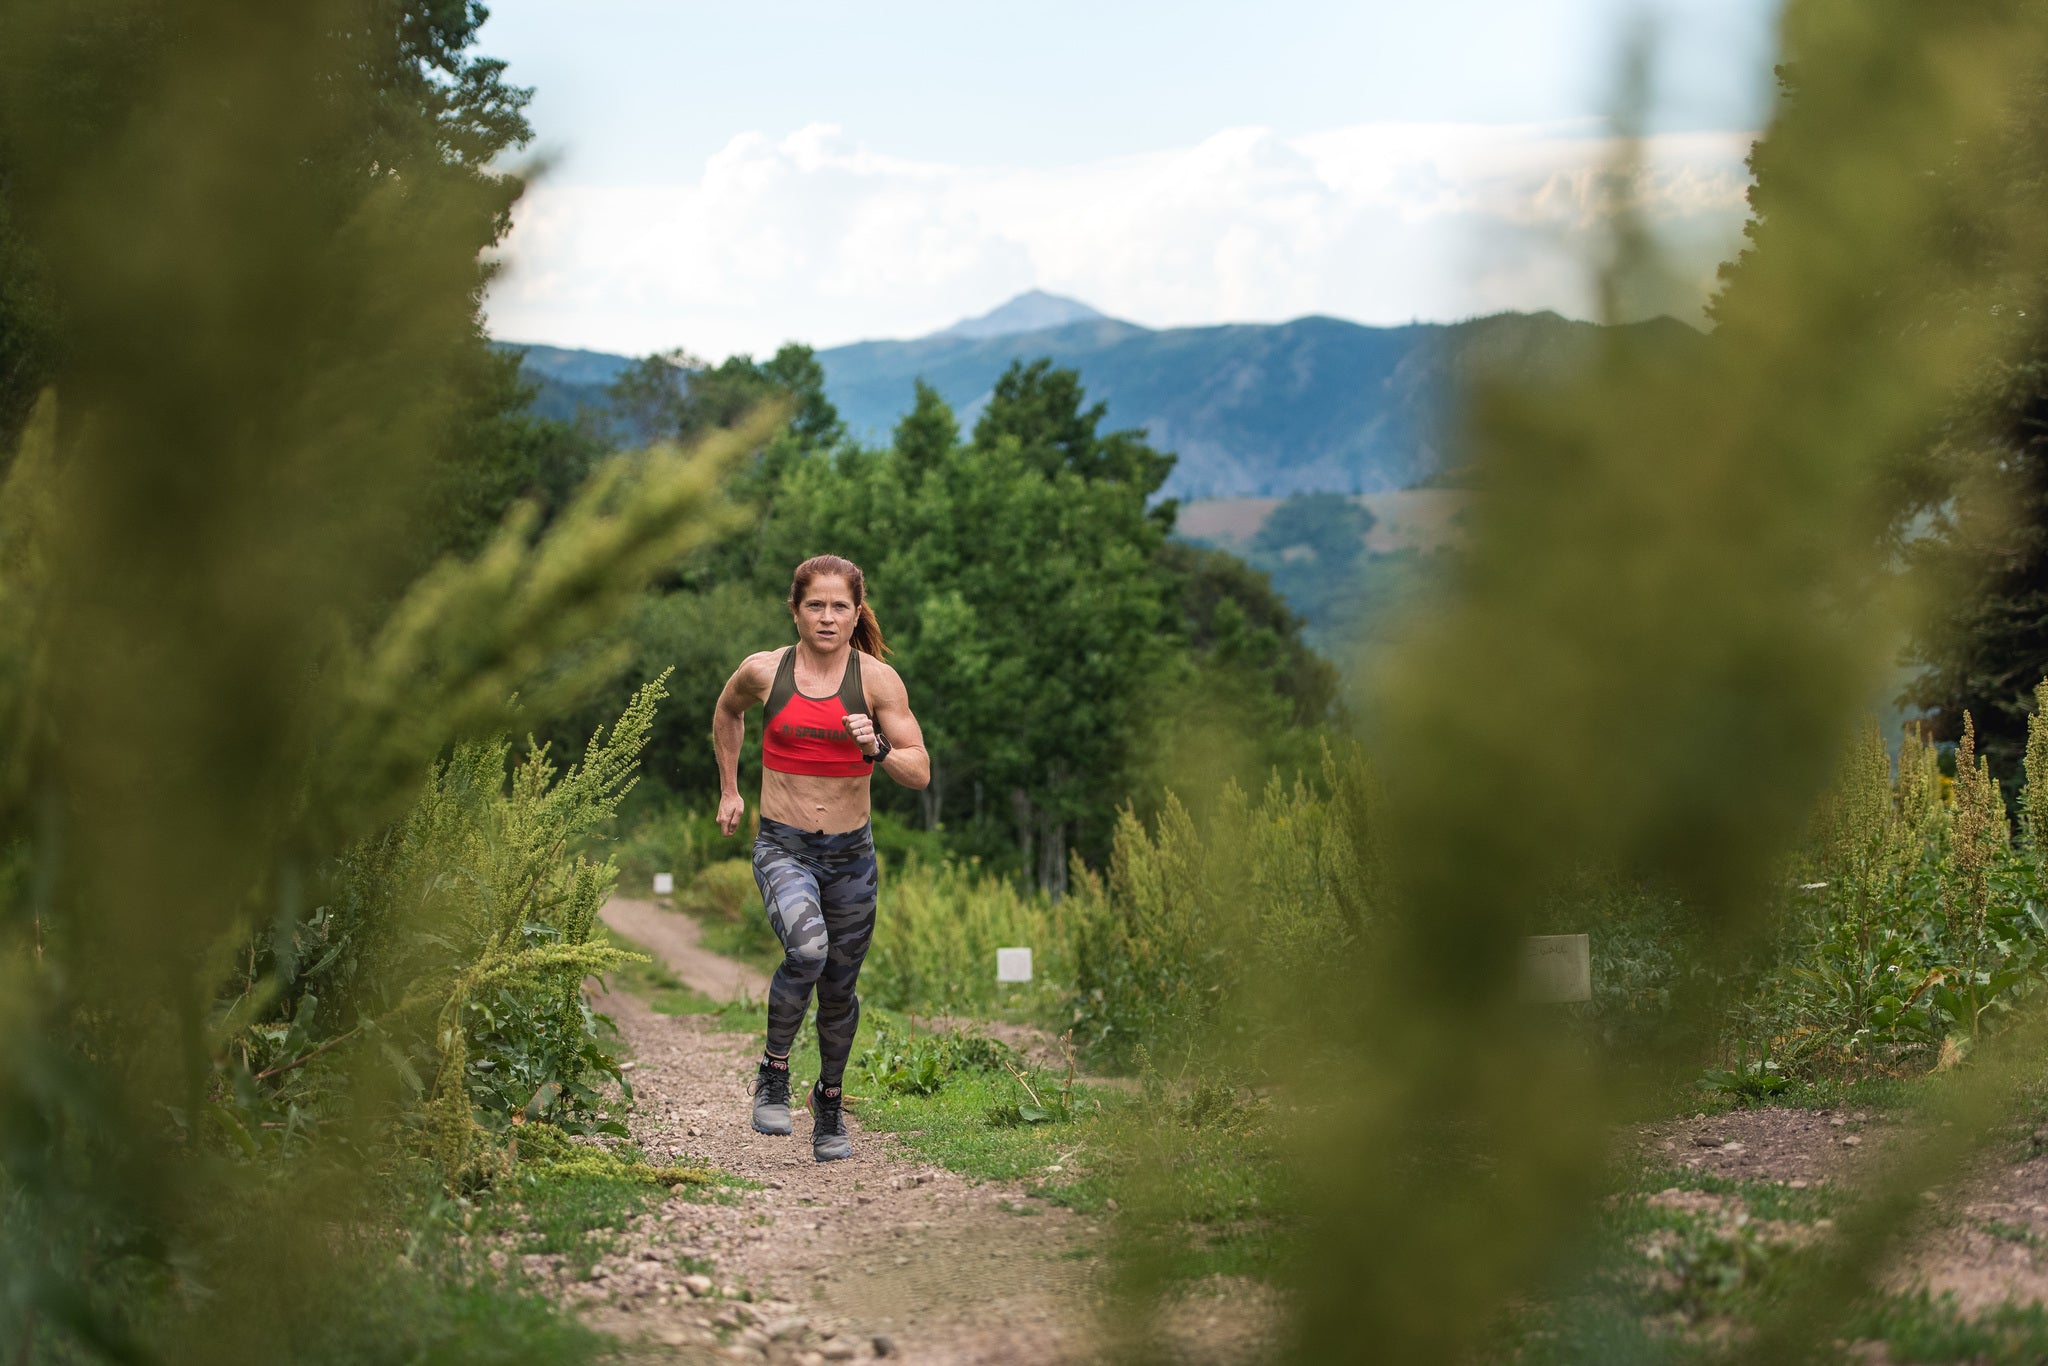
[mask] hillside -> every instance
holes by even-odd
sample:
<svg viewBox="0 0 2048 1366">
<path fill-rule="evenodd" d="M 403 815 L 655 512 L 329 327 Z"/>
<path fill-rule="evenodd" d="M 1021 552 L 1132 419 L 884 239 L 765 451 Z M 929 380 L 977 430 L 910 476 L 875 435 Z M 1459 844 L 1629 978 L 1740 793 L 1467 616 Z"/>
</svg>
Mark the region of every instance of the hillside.
<svg viewBox="0 0 2048 1366">
<path fill-rule="evenodd" d="M 1034 293 L 934 335 L 911 340 L 863 342 L 820 351 L 829 394 L 856 438 L 882 441 L 909 404 L 920 376 L 947 397 L 970 428 L 995 379 L 1013 359 L 1044 356 L 1079 370 L 1091 397 L 1106 403 L 1111 427 L 1144 427 L 1154 443 L 1180 456 L 1165 493 L 1180 498 L 1271 497 L 1306 491 L 1373 493 L 1409 487 L 1439 471 L 1448 402 L 1462 383 L 1491 366 L 1524 376 L 1561 372 L 1603 329 L 1550 314 L 1507 314 L 1457 323 L 1375 328 L 1321 316 L 1287 322 L 1153 330 L 1102 316 L 1075 301 Z M 626 358 L 535 346 L 527 353 L 526 374 L 541 386 L 535 409 L 549 416 L 572 417 L 578 402 L 595 402 Z M 1700 334 L 1668 317 L 1624 329 L 1647 345 L 1676 348 L 1695 344 Z M 1041 327 L 1043 318 L 1074 319 Z"/>
</svg>

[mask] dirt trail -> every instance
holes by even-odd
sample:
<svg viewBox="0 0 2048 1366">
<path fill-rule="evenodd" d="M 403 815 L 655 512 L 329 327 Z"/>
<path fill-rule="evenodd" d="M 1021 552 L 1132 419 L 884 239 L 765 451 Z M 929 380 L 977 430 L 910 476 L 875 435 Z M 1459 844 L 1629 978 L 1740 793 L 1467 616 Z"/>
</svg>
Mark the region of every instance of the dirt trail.
<svg viewBox="0 0 2048 1366">
<path fill-rule="evenodd" d="M 614 897 L 600 910 L 602 920 L 618 934 L 648 949 L 688 986 L 722 1003 L 743 999 L 758 1002 L 765 1000 L 769 978 L 753 967 L 701 947 L 697 922 L 689 916 L 665 910 L 652 901 Z"/>
<path fill-rule="evenodd" d="M 850 1116 L 856 1154 L 852 1160 L 818 1165 L 810 1153 L 808 1118 L 799 1113 L 793 1137 L 767 1137 L 751 1131 L 747 1088 L 759 1046 L 755 1036 L 722 1030 L 706 1017 L 658 1015 L 636 998 L 614 992 L 599 999 L 632 1048 L 637 1106 L 629 1123 L 635 1139 L 654 1162 L 705 1162 L 764 1185 L 720 1204 L 673 1197 L 635 1227 L 621 1252 L 601 1260 L 595 1280 L 561 1282 L 561 1294 L 584 1305 L 592 1324 L 641 1344 L 639 1359 L 698 1361 L 717 1359 L 811 1363 L 888 1356 L 911 1363 L 1065 1363 L 1086 1360 L 1091 1340 L 1104 1230 L 1086 1217 L 1029 1198 L 1018 1184 L 972 1182 L 906 1155 L 888 1137 L 864 1135 Z M 713 996 L 762 995 L 759 973 L 700 948 L 688 917 L 622 898 L 605 907 L 605 919 L 616 931 L 654 952 L 683 980 Z M 530 1270 L 557 1275 L 560 1258 L 534 1257 Z M 752 1305 L 731 1297 L 748 1290 Z"/>
</svg>

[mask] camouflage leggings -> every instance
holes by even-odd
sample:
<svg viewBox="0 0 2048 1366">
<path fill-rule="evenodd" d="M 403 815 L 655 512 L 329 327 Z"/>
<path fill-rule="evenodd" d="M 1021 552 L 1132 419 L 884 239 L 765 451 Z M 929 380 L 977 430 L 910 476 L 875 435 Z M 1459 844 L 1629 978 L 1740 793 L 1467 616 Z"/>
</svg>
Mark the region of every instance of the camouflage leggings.
<svg viewBox="0 0 2048 1366">
<path fill-rule="evenodd" d="M 753 867 L 770 923 L 785 949 L 785 958 L 772 977 L 768 998 L 767 1052 L 779 1057 L 789 1054 L 815 986 L 822 1083 L 828 1088 L 840 1086 L 860 1016 L 855 986 L 875 925 L 878 873 L 869 826 L 836 834 L 818 834 L 763 817 L 754 846 Z"/>
</svg>

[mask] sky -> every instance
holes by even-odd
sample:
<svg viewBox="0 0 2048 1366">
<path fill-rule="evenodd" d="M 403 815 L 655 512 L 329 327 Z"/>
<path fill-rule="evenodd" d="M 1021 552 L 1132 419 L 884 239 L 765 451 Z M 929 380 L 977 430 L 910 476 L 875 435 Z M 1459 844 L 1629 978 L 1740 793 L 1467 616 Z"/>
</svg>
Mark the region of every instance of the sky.
<svg viewBox="0 0 2048 1366">
<path fill-rule="evenodd" d="M 1594 269 L 1617 188 L 1611 119 L 1628 34 L 1647 35 L 1653 91 L 1641 164 L 1626 193 L 1670 250 L 1673 312 L 1694 310 L 1743 222 L 1744 154 L 1769 112 L 1775 0 L 1264 0 L 1258 5 L 1197 0 L 1040 0 L 1029 7 L 963 0 L 758 0 L 748 7 L 681 0 L 493 0 L 479 48 L 537 91 L 529 111 L 538 138 L 523 156 L 539 173 L 517 213 L 487 305 L 494 336 L 636 354 L 679 346 L 708 360 L 800 339 L 821 348 L 867 338 L 920 336 L 1034 287 L 1078 298 L 1117 317 L 1155 327 L 1283 320 L 1317 312 L 1369 323 L 1448 320 L 1515 308 L 1595 317 Z"/>
</svg>

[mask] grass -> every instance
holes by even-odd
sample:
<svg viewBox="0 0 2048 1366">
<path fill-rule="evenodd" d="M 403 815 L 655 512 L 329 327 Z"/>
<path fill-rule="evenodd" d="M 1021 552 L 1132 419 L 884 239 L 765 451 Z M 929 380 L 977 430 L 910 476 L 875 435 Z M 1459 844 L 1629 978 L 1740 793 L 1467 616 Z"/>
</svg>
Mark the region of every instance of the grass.
<svg viewBox="0 0 2048 1366">
<path fill-rule="evenodd" d="M 610 1358 L 614 1344 L 547 1300 L 522 1292 L 510 1281 L 473 1268 L 402 1268 L 364 1274 L 328 1288 L 323 1309 L 305 1319 L 306 1340 L 280 1345 L 274 1360 L 317 1366 L 391 1366 L 395 1363 L 430 1363 L 434 1366 L 511 1366 L 515 1363 L 545 1363 L 562 1366 Z"/>
<path fill-rule="evenodd" d="M 2048 1309 L 2038 1304 L 1999 1306 L 1976 1315 L 1964 1315 L 1950 1296 L 1935 1298 L 1923 1294 L 1883 1298 L 1855 1318 L 1851 1331 L 1853 1337 L 1886 1341 L 1893 1361 L 1921 1363 L 1971 1362 L 1991 1366 L 2026 1366 L 2048 1360 Z"/>
<path fill-rule="evenodd" d="M 1740 1199 L 1753 1219 L 1806 1221 L 1838 1217 L 1853 1198 L 1849 1192 L 1833 1183 L 1819 1184 L 1798 1189 L 1768 1181 L 1738 1181 L 1688 1168 L 1655 1166 L 1643 1168 L 1621 1190 L 1625 1198 L 1640 1198 L 1670 1189 L 1711 1194 Z"/>
<path fill-rule="evenodd" d="M 577 1176 L 558 1177 L 543 1169 L 520 1172 L 480 1204 L 469 1229 L 474 1239 L 507 1238 L 515 1255 L 555 1254 L 564 1256 L 575 1275 L 585 1278 L 598 1259 L 615 1248 L 635 1218 L 653 1209 L 668 1196 L 664 1189 L 617 1178 Z"/>
<path fill-rule="evenodd" d="M 1086 1210 L 1099 1210 L 1105 1197 L 1080 1182 L 1069 1180 L 1070 1161 L 1098 1132 L 1101 1113 L 1124 1097 L 1077 1086 L 1075 1094 L 1076 1119 L 1035 1124 L 994 1124 L 989 1119 L 990 1110 L 1026 1101 L 1021 1087 L 1008 1075 L 968 1074 L 951 1076 L 934 1095 L 865 1094 L 855 1109 L 867 1130 L 895 1133 L 906 1148 L 929 1161 L 966 1176 L 984 1180 L 1018 1180 L 1033 1183 L 1033 1193 Z M 849 1071 L 849 1090 L 867 1084 L 861 1073 Z"/>
<path fill-rule="evenodd" d="M 1917 1106 L 1927 1094 L 1928 1077 L 1900 1078 L 1880 1075 L 1851 1077 L 1823 1076 L 1812 1078 L 1795 1077 L 1784 1091 L 1760 1102 L 1724 1093 L 1687 1089 L 1674 1100 L 1675 1108 L 1711 1115 L 1756 1108 L 1909 1110 Z"/>
<path fill-rule="evenodd" d="M 1792 1297 L 1815 1252 L 1786 1242 L 1773 1245 L 1761 1223 L 1812 1224 L 1837 1217 L 1855 1201 L 1855 1192 L 1829 1184 L 1797 1190 L 1771 1182 L 1737 1181 L 1687 1169 L 1651 1165 L 1625 1169 L 1558 1294 L 1521 1312 L 1505 1330 L 1490 1359 L 1527 1366 L 1564 1366 L 1568 1363 L 1683 1363 L 1727 1360 L 1715 1348 Z M 1842 1335 L 1847 1342 L 1883 1341 L 1890 1361 L 1905 1363 L 1984 1363 L 1997 1366 L 2048 1361 L 2048 1307 L 2007 1304 L 1966 1315 L 1951 1297 L 1922 1293 L 1873 1295 L 1849 1316 Z M 1648 1196 L 1673 1188 L 1739 1199 L 1750 1221 L 1739 1225 L 1725 1211 L 1697 1212 L 1648 1205 Z M 1987 1233 L 2031 1246 L 2038 1240 L 2030 1231 L 1989 1221 L 1979 1224 Z"/>
<path fill-rule="evenodd" d="M 711 1182 L 689 1182 L 666 1188 L 623 1177 L 559 1173 L 545 1166 L 523 1167 L 479 1202 L 466 1224 L 471 1238 L 479 1241 L 508 1240 L 516 1255 L 557 1254 L 578 1277 L 586 1277 L 597 1260 L 618 1248 L 635 1220 L 668 1199 L 678 1197 L 694 1201 L 731 1201 L 735 1192 L 755 1184 L 721 1172 Z M 640 1155 L 628 1148 L 620 1153 L 630 1162 Z"/>
<path fill-rule="evenodd" d="M 858 1066 L 848 1072 L 848 1089 L 862 1096 L 855 1109 L 866 1129 L 894 1133 L 906 1148 L 927 1160 L 973 1179 L 1022 1181 L 1031 1196 L 1087 1214 L 1118 1214 L 1120 1250 L 1143 1248 L 1153 1277 L 1174 1282 L 1221 1274 L 1273 1279 L 1283 1274 L 1295 1207 L 1295 1186 L 1266 1123 L 1265 1106 L 1247 1097 L 1197 1089 L 1177 1097 L 1160 1085 L 1138 1095 L 1120 1088 L 1075 1085 L 1070 1119 L 1034 1124 L 992 1122 L 991 1113 L 1030 1101 L 1021 1084 L 1005 1071 L 953 1070 L 931 1094 L 890 1093 Z M 874 1009 L 865 1014 L 856 1059 L 884 1032 L 899 1046 L 910 1035 L 902 1018 Z M 1029 1077 L 1040 1098 L 1051 1099 L 1062 1079 L 1041 1073 Z"/>
</svg>

